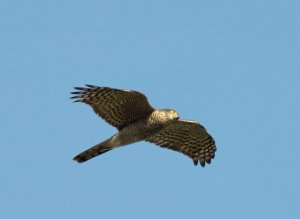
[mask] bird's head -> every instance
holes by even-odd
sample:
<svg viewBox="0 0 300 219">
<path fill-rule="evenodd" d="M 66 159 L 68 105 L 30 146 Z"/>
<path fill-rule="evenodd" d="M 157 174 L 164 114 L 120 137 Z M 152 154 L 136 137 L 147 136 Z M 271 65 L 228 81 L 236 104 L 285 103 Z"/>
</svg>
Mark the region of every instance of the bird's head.
<svg viewBox="0 0 300 219">
<path fill-rule="evenodd" d="M 170 109 L 165 109 L 160 111 L 162 112 L 160 113 L 164 114 L 164 118 L 167 118 L 169 120 L 178 120 L 180 117 L 178 113 L 174 110 Z"/>
</svg>

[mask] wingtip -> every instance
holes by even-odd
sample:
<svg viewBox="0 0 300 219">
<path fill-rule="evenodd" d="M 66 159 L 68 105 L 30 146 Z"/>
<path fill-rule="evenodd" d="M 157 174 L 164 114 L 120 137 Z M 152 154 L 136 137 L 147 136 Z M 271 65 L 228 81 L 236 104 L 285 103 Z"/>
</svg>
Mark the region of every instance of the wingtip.
<svg viewBox="0 0 300 219">
<path fill-rule="evenodd" d="M 74 103 L 75 102 L 82 102 L 81 97 L 79 96 L 73 96 L 69 98 L 69 99 L 73 100 L 71 99 L 76 99 L 72 102 Z"/>
<path fill-rule="evenodd" d="M 211 159 L 207 159 L 206 162 L 206 163 L 211 164 Z"/>
<path fill-rule="evenodd" d="M 198 164 L 198 159 L 193 159 L 193 162 L 196 167 Z"/>
<path fill-rule="evenodd" d="M 73 91 L 75 92 L 70 92 L 70 94 L 84 94 L 86 92 L 80 91 Z"/>
<path fill-rule="evenodd" d="M 203 167 L 205 167 L 205 160 L 203 159 L 198 160 L 200 161 L 200 165 Z"/>
<path fill-rule="evenodd" d="M 98 86 L 87 84 L 84 85 L 87 87 L 92 88 L 96 88 Z"/>
<path fill-rule="evenodd" d="M 206 161 L 209 165 L 210 163 L 210 161 L 200 160 L 202 159 L 199 160 L 195 158 L 194 160 L 193 158 L 193 162 L 195 166 L 197 166 L 199 161 L 201 167 L 205 167 L 205 163 Z"/>
<path fill-rule="evenodd" d="M 79 90 L 86 90 L 88 88 L 80 87 L 74 87 L 74 89 Z"/>
</svg>

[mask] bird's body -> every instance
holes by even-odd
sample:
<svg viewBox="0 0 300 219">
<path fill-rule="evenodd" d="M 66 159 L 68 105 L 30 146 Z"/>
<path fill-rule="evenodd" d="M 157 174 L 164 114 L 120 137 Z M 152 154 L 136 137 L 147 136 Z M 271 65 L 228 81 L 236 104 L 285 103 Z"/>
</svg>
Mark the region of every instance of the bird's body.
<svg viewBox="0 0 300 219">
<path fill-rule="evenodd" d="M 124 90 L 87 85 L 88 88 L 75 88 L 81 91 L 72 93 L 79 95 L 72 98 L 77 98 L 76 102 L 83 102 L 92 106 L 95 112 L 108 122 L 119 129 L 119 132 L 103 142 L 77 155 L 74 159 L 79 162 L 83 162 L 108 151 L 114 148 L 145 140 L 159 145 L 168 148 L 179 151 L 187 155 L 193 159 L 195 166 L 200 161 L 200 165 L 204 166 L 206 161 L 208 164 L 213 159 L 216 148 L 213 138 L 208 134 L 203 126 L 193 121 L 189 121 L 179 120 L 179 116 L 175 110 L 157 110 L 151 107 L 148 102 L 146 97 L 142 94 L 136 91 Z"/>
<path fill-rule="evenodd" d="M 156 111 L 154 111 L 150 116 L 143 119 L 137 121 L 125 127 L 117 133 L 114 137 L 116 141 L 121 146 L 133 143 L 144 140 L 147 137 L 153 134 L 154 134 L 163 128 L 167 125 L 167 123 L 163 123 L 157 119 L 156 115 Z"/>
</svg>

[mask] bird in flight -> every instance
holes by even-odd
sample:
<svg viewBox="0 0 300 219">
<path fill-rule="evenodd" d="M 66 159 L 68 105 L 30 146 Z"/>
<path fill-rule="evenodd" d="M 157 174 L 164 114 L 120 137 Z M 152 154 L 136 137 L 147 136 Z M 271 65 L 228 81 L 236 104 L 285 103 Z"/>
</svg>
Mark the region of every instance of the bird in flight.
<svg viewBox="0 0 300 219">
<path fill-rule="evenodd" d="M 215 156 L 216 148 L 215 141 L 202 125 L 195 121 L 187 120 L 179 120 L 179 116 L 177 112 L 171 109 L 154 109 L 149 103 L 146 96 L 138 91 L 130 90 L 123 90 L 106 87 L 100 87 L 92 85 L 86 85 L 86 87 L 74 87 L 77 91 L 70 93 L 76 95 L 70 98 L 75 99 L 75 102 L 82 102 L 91 106 L 96 114 L 97 114 L 108 123 L 119 130 L 115 135 L 83 152 L 74 157 L 74 160 L 81 163 L 118 147 L 123 146 L 143 140 L 172 150 L 180 152 L 192 159 L 195 165 L 199 163 L 203 168 L 207 162 L 209 165 Z"/>
</svg>

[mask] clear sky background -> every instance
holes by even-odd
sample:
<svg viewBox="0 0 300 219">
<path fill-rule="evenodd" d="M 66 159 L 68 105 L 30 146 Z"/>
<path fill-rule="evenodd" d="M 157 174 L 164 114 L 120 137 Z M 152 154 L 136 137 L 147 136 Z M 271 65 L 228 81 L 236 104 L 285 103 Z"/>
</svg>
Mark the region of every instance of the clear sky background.
<svg viewBox="0 0 300 219">
<path fill-rule="evenodd" d="M 1 150 L 0 169 L 0 200 L 1 218 L 11 219 L 120 218 L 173 218 L 252 218 L 300 218 L 300 29 L 300 2 L 295 0 L 209 1 L 120 0 L 92 1 L 24 1 L 0 0 L 0 72 L 1 76 L 0 141 Z M 183 119 L 194 119 L 204 125 L 216 140 L 218 151 L 212 163 L 204 168 L 194 166 L 192 160 L 178 153 L 143 142 L 115 150 L 83 164 L 78 164 L 71 160 L 78 153 L 104 140 L 117 131 L 95 115 L 87 105 L 72 102 L 69 98 L 72 87 L 86 84 L 142 91 L 154 107 L 176 109 Z"/>
</svg>

